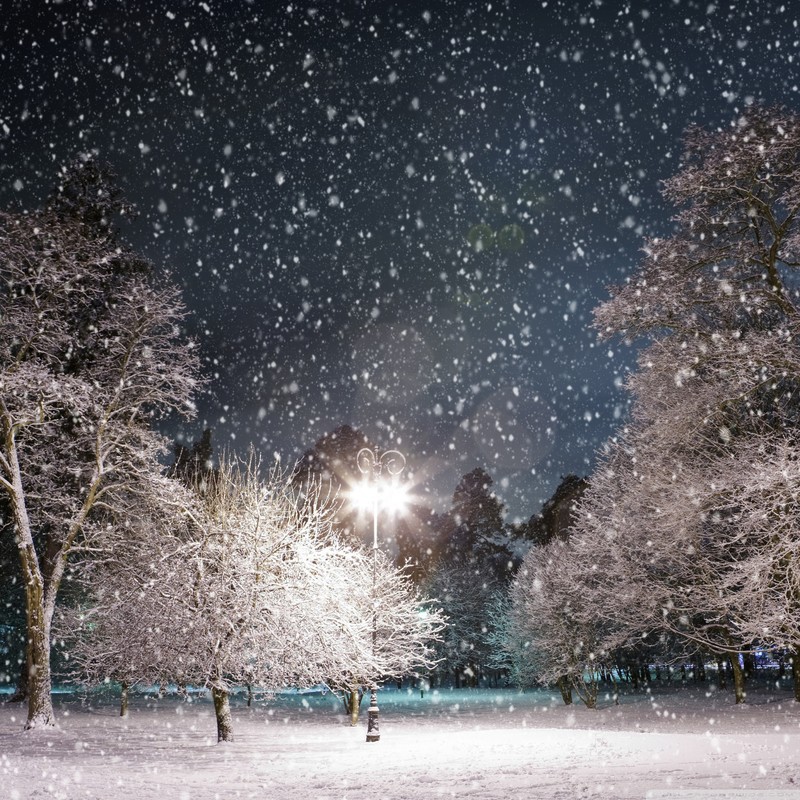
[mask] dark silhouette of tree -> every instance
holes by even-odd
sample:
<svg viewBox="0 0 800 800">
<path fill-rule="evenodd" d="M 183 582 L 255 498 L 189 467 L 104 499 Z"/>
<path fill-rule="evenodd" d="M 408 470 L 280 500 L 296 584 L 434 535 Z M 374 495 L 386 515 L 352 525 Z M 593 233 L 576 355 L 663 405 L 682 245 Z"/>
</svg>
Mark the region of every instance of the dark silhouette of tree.
<svg viewBox="0 0 800 800">
<path fill-rule="evenodd" d="M 185 485 L 201 494 L 205 492 L 209 484 L 213 482 L 218 471 L 214 467 L 213 459 L 212 432 L 210 428 L 206 428 L 202 433 L 200 438 L 196 440 L 188 447 L 176 441 L 173 445 L 173 462 L 168 472 L 170 476 L 178 479 Z"/>
<path fill-rule="evenodd" d="M 13 538 L 13 526 L 9 507 L 4 497 L 0 497 L 0 639 L 3 643 L 5 665 L 0 667 L 5 677 L 0 676 L 0 682 L 14 682 L 15 692 L 8 698 L 8 702 L 21 702 L 27 698 L 26 632 L 25 607 L 25 592 L 21 577 L 19 557 Z"/>
<path fill-rule="evenodd" d="M 334 520 L 334 529 L 347 540 L 352 542 L 364 538 L 366 528 L 359 530 L 356 510 L 348 497 L 348 492 L 354 487 L 361 483 L 364 477 L 358 470 L 357 455 L 362 448 L 369 446 L 368 438 L 360 431 L 344 424 L 317 440 L 313 447 L 307 450 L 298 463 L 293 479 L 294 485 L 301 489 L 305 486 L 321 483 L 329 486 L 331 491 L 339 494 L 339 507 Z"/>
<path fill-rule="evenodd" d="M 344 424 L 317 440 L 313 447 L 307 450 L 299 462 L 295 474 L 295 481 L 300 483 L 315 478 L 333 482 L 339 487 L 346 487 L 360 480 L 361 476 L 357 466 L 357 454 L 362 448 L 370 446 L 366 435 L 348 425 Z"/>
<path fill-rule="evenodd" d="M 96 152 L 81 154 L 69 164 L 62 167 L 59 179 L 46 202 L 46 209 L 59 219 L 80 223 L 84 235 L 101 238 L 116 238 L 117 232 L 113 223 L 119 217 L 131 218 L 137 215 L 135 208 L 126 198 L 122 189 L 119 185 L 117 175 L 109 164 L 99 161 Z"/>
<path fill-rule="evenodd" d="M 454 492 L 452 508 L 445 526 L 442 557 L 448 564 L 473 568 L 480 566 L 484 570 L 488 565 L 496 577 L 505 575 L 511 555 L 507 545 L 507 534 L 503 519 L 503 505 L 491 489 L 494 481 L 483 468 L 476 468 L 462 477 Z"/>
<path fill-rule="evenodd" d="M 563 478 L 553 494 L 544 504 L 540 512 L 532 516 L 524 526 L 519 529 L 517 535 L 539 546 L 544 546 L 556 538 L 566 540 L 575 518 L 577 504 L 588 487 L 588 480 L 573 474 L 569 474 Z"/>
<path fill-rule="evenodd" d="M 492 491 L 493 480 L 483 468 L 476 468 L 463 476 L 455 489 L 451 511 L 433 518 L 431 526 L 433 533 L 433 568 L 429 574 L 427 592 L 441 602 L 449 623 L 439 648 L 444 668 L 452 674 L 457 685 L 476 685 L 489 672 L 492 661 L 491 608 L 498 593 L 503 591 L 512 572 L 514 558 L 508 546 L 508 534 L 503 521 L 503 505 Z"/>
</svg>

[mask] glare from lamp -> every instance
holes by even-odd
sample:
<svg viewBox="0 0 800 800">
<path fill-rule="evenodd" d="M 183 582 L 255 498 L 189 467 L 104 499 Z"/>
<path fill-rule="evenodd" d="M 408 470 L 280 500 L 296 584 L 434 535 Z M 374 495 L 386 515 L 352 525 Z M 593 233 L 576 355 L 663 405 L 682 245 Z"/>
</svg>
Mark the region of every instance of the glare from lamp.
<svg viewBox="0 0 800 800">
<path fill-rule="evenodd" d="M 402 515 L 405 511 L 409 502 L 408 489 L 406 485 L 393 481 L 377 484 L 372 481 L 362 481 L 351 488 L 348 494 L 351 501 L 356 508 L 364 512 L 372 512 L 377 504 L 377 510 L 393 516 Z"/>
</svg>

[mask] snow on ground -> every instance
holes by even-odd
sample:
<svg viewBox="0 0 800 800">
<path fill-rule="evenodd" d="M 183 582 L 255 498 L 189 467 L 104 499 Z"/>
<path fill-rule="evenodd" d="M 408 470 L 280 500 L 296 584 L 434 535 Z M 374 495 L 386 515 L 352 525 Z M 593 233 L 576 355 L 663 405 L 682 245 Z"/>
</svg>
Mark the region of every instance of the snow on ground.
<svg viewBox="0 0 800 800">
<path fill-rule="evenodd" d="M 350 728 L 338 701 L 329 694 L 287 694 L 248 709 L 241 699 L 234 706 L 235 742 L 217 746 L 211 700 L 202 697 L 189 702 L 177 697 L 135 696 L 128 719 L 119 718 L 114 698 L 101 695 L 56 695 L 59 729 L 23 733 L 24 707 L 0 704 L 0 799 L 17 800 L 48 798 L 106 800 L 227 800 L 242 798 L 270 800 L 411 800 L 437 798 L 546 798 L 550 800 L 596 797 L 613 798 L 800 800 L 800 704 L 795 704 L 787 687 L 754 690 L 746 706 L 735 707 L 730 693 L 655 685 L 650 693 L 624 695 L 618 706 L 606 698 L 597 711 L 563 706 L 558 695 L 548 691 L 473 690 L 426 692 L 386 689 L 379 694 L 381 742 L 365 743 L 366 698 L 359 727 Z"/>
</svg>

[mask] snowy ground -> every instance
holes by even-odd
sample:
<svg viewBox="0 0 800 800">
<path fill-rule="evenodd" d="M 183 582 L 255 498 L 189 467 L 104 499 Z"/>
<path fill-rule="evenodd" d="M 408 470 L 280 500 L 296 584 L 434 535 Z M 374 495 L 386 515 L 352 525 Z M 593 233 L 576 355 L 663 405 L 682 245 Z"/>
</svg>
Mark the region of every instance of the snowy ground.
<svg viewBox="0 0 800 800">
<path fill-rule="evenodd" d="M 606 700 L 597 711 L 564 706 L 555 694 L 545 691 L 480 690 L 419 693 L 386 689 L 380 694 L 381 742 L 365 743 L 366 713 L 357 729 L 349 727 L 338 703 L 329 695 L 286 695 L 249 709 L 241 703 L 234 708 L 236 742 L 217 746 L 211 700 L 201 698 L 189 703 L 175 697 L 136 697 L 128 719 L 119 718 L 112 698 L 57 695 L 60 729 L 48 732 L 22 733 L 24 708 L 0 704 L 0 799 L 52 798 L 106 800 L 232 800 L 237 797 L 270 800 L 428 799 L 441 797 L 566 799 L 592 797 L 613 798 L 800 800 L 800 704 L 794 703 L 787 688 L 754 690 L 746 707 L 734 707 L 731 694 L 691 688 L 654 687 L 651 694 L 625 695 L 618 707 Z"/>
</svg>

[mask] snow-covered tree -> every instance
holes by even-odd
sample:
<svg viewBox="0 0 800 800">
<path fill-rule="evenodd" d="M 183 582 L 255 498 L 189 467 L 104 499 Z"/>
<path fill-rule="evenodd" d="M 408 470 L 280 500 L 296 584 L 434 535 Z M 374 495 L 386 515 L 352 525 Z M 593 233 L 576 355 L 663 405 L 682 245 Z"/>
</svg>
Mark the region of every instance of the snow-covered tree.
<svg viewBox="0 0 800 800">
<path fill-rule="evenodd" d="M 505 584 L 500 582 L 491 573 L 487 573 L 478 566 L 452 565 L 441 564 L 426 585 L 426 592 L 439 600 L 449 623 L 437 647 L 442 667 L 451 672 L 456 685 L 477 686 L 480 679 L 486 675 L 487 670 L 495 669 L 491 635 L 494 623 L 491 607 L 498 593 L 504 590 Z"/>
<path fill-rule="evenodd" d="M 797 318 L 796 297 L 789 274 L 798 266 L 800 243 L 798 224 L 798 168 L 800 137 L 800 118 L 790 111 L 752 106 L 727 129 L 709 131 L 696 126 L 688 129 L 681 171 L 665 182 L 665 197 L 682 207 L 675 219 L 676 231 L 672 236 L 648 240 L 644 260 L 634 277 L 613 291 L 611 299 L 596 310 L 596 325 L 608 335 L 640 336 L 663 330 L 690 337 L 768 329 L 783 330 L 780 323 Z"/>
<path fill-rule="evenodd" d="M 537 683 L 558 685 L 566 703 L 570 702 L 573 689 L 588 708 L 596 707 L 601 673 L 609 664 L 610 655 L 605 637 L 607 633 L 594 608 L 595 596 L 593 592 L 601 578 L 593 567 L 574 552 L 571 542 L 555 539 L 547 545 L 529 550 L 511 586 L 509 619 L 505 632 L 505 649 L 511 663 L 515 680 L 523 686 Z"/>
<path fill-rule="evenodd" d="M 290 476 L 274 470 L 264 477 L 253 455 L 246 463 L 225 456 L 197 502 L 175 502 L 182 518 L 167 526 L 148 524 L 141 538 L 125 534 L 122 554 L 118 547 L 119 532 L 102 531 L 96 542 L 109 555 L 105 560 L 96 556 L 86 564 L 85 579 L 93 603 L 64 629 L 71 655 L 88 680 L 103 676 L 126 680 L 172 680 L 209 687 L 214 701 L 219 742 L 233 739 L 229 695 L 234 685 L 256 684 L 267 690 L 326 681 L 336 687 L 349 686 L 355 678 L 369 682 L 433 665 L 433 644 L 443 623 L 439 612 L 426 606 L 410 584 L 387 561 L 340 542 L 331 529 L 336 504 L 324 493 L 307 485 L 298 498 Z M 131 619 L 143 621 L 131 630 Z"/>
<path fill-rule="evenodd" d="M 138 684 L 163 684 L 171 680 L 185 681 L 186 677 L 173 667 L 172 656 L 184 646 L 188 630 L 182 630 L 181 610 L 159 603 L 159 586 L 176 579 L 173 559 L 194 535 L 193 522 L 201 513 L 197 499 L 182 483 L 160 474 L 153 481 L 148 496 L 139 493 L 123 498 L 99 525 L 89 528 L 79 544 L 73 549 L 71 583 L 76 600 L 59 603 L 53 622 L 53 634 L 63 647 L 65 679 L 93 685 L 111 680 L 119 682 L 123 688 L 121 714 L 126 713 L 128 689 Z"/>
<path fill-rule="evenodd" d="M 594 474 L 570 542 L 604 579 L 593 587 L 593 610 L 598 623 L 613 623 L 616 634 L 612 647 L 637 649 L 646 641 L 657 641 L 663 636 L 682 645 L 672 647 L 672 658 L 685 658 L 700 650 L 734 654 L 746 646 L 732 621 L 737 602 L 730 591 L 725 591 L 725 577 L 735 561 L 726 551 L 724 539 L 711 528 L 707 505 L 701 501 L 708 490 L 708 474 L 685 460 L 673 449 L 665 448 L 663 440 L 648 438 L 648 430 L 637 436 L 633 425 L 622 439 L 613 445 Z"/>
<path fill-rule="evenodd" d="M 25 214 L 0 214 L 0 485 L 10 509 L 26 593 L 28 649 L 28 728 L 54 723 L 50 694 L 50 632 L 56 597 L 67 569 L 68 555 L 92 521 L 113 508 L 120 494 L 134 492 L 160 469 L 157 459 L 164 444 L 150 426 L 155 416 L 169 412 L 191 413 L 197 361 L 191 344 L 180 338 L 183 310 L 177 290 L 166 282 L 156 282 L 149 265 L 122 245 L 108 226 L 98 224 L 111 212 L 121 210 L 116 195 L 97 191 L 100 185 L 95 181 L 95 195 L 84 197 L 83 216 L 54 201 L 47 209 Z M 104 202 L 95 215 L 88 212 L 95 196 Z M 71 170 L 80 173 L 83 161 Z"/>
<path fill-rule="evenodd" d="M 797 645 L 792 623 L 798 612 L 791 558 L 798 536 L 792 475 L 800 416 L 800 352 L 796 344 L 800 317 L 795 272 L 800 263 L 800 117 L 783 109 L 751 108 L 727 130 L 689 130 L 682 170 L 666 183 L 666 197 L 681 205 L 674 235 L 648 242 L 644 262 L 636 274 L 596 310 L 596 323 L 605 336 L 651 337 L 628 384 L 634 399 L 631 421 L 602 460 L 581 505 L 573 535 L 576 545 L 602 554 L 609 588 L 599 608 L 614 616 L 631 637 L 662 629 L 700 647 L 731 654 L 737 683 L 737 701 L 744 698 L 736 653 L 758 641 Z"/>
</svg>

